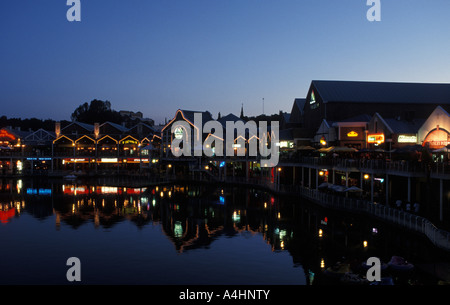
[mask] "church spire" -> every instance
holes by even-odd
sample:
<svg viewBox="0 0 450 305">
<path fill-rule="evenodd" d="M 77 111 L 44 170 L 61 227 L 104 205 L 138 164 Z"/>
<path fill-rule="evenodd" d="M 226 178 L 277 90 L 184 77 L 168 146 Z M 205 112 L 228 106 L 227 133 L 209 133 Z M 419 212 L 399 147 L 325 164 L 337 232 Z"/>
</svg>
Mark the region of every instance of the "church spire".
<svg viewBox="0 0 450 305">
<path fill-rule="evenodd" d="M 244 117 L 243 102 L 241 108 L 240 118 L 243 119 Z"/>
</svg>

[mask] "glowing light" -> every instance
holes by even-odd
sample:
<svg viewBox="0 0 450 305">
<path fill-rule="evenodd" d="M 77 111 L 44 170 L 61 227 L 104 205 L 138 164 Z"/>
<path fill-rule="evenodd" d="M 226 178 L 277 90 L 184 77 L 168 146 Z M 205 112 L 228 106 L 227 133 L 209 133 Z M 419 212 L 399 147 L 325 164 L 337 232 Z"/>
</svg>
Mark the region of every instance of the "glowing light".
<svg viewBox="0 0 450 305">
<path fill-rule="evenodd" d="M 363 242 L 363 246 L 364 248 L 368 247 L 368 242 L 366 241 Z"/>
<path fill-rule="evenodd" d="M 319 237 L 322 237 L 323 235 L 323 230 L 321 229 L 319 229 Z"/>
<path fill-rule="evenodd" d="M 365 180 L 367 180 L 371 177 L 370 176 L 369 174 L 365 174 L 364 177 Z"/>
<path fill-rule="evenodd" d="M 322 257 L 320 264 L 320 268 L 324 269 L 325 267 L 325 262 L 323 258 Z"/>
<path fill-rule="evenodd" d="M 385 142 L 385 138 L 384 134 L 369 134 L 367 137 L 367 143 L 374 144 L 381 144 Z"/>
</svg>

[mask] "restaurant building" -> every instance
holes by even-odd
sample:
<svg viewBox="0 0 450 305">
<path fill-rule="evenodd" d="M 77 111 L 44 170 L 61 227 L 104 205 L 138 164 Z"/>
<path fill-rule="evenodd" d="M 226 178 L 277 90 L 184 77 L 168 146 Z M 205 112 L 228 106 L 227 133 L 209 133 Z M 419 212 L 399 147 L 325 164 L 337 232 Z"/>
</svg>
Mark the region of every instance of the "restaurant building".
<svg viewBox="0 0 450 305">
<path fill-rule="evenodd" d="M 335 81 L 313 80 L 308 91 L 303 112 L 303 125 L 309 132 L 311 140 L 324 119 L 330 122 L 337 122 L 361 115 L 377 113 L 383 117 L 390 118 L 398 118 L 402 120 L 427 119 L 436 107 L 441 106 L 444 110 L 449 111 L 450 105 L 450 84 L 412 83 L 377 82 L 351 81 Z"/>
</svg>

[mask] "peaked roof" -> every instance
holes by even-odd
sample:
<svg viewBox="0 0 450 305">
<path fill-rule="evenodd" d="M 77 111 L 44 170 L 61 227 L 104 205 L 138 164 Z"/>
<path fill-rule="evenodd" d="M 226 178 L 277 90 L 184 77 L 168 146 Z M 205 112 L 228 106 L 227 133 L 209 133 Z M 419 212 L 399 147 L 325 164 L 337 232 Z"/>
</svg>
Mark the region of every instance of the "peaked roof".
<svg viewBox="0 0 450 305">
<path fill-rule="evenodd" d="M 74 121 L 72 122 L 63 128 L 61 129 L 63 130 L 73 125 L 77 125 L 89 131 L 93 132 L 94 130 L 94 125 L 88 124 L 89 123 L 84 123 L 76 121 Z"/>
<path fill-rule="evenodd" d="M 124 132 L 128 130 L 129 129 L 119 124 L 108 121 L 107 121 L 100 125 L 100 127 L 101 127 L 107 124 L 113 127 L 119 131 L 122 132 Z"/>
<path fill-rule="evenodd" d="M 356 102 L 379 103 L 410 103 L 450 104 L 450 84 L 444 83 L 411 83 L 389 82 L 350 81 L 339 81 L 313 80 L 312 84 L 325 103 L 332 102 Z"/>
<path fill-rule="evenodd" d="M 219 122 L 225 127 L 226 127 L 226 122 L 229 121 L 235 122 L 240 121 L 246 122 L 242 120 L 242 119 L 235 115 L 231 113 L 227 115 L 226 115 L 217 120 Z"/>
<path fill-rule="evenodd" d="M 394 133 L 409 134 L 413 134 L 417 133 L 420 128 L 426 120 L 424 119 L 416 119 L 411 121 L 401 120 L 390 118 L 384 118 L 385 121 Z"/>
</svg>

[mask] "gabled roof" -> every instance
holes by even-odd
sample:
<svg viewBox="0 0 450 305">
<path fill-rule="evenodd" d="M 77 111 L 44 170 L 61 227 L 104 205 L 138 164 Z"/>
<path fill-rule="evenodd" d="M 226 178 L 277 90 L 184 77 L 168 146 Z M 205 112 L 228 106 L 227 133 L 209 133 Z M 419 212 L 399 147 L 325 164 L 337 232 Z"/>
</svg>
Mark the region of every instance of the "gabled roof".
<svg viewBox="0 0 450 305">
<path fill-rule="evenodd" d="M 442 83 L 411 83 L 389 82 L 350 81 L 337 81 L 313 80 L 312 84 L 316 88 L 316 92 L 320 95 L 324 103 L 335 102 L 382 103 L 401 103 L 416 104 L 420 103 L 441 104 L 450 104 L 450 84 Z"/>
<path fill-rule="evenodd" d="M 98 127 L 101 127 L 107 124 L 118 130 L 120 132 L 125 132 L 129 129 L 119 124 L 107 121 L 108 122 L 105 122 Z"/>
<path fill-rule="evenodd" d="M 189 121 L 193 126 L 194 124 L 195 113 L 201 114 L 202 120 L 202 124 L 204 124 L 208 121 L 213 120 L 211 113 L 207 111 L 198 111 L 186 110 L 178 109 L 174 117 L 170 122 L 165 125 L 161 131 L 161 132 L 165 130 L 165 128 L 166 128 L 173 123 L 179 113 L 181 113 L 181 114 L 185 120 Z"/>
<path fill-rule="evenodd" d="M 76 125 L 81 127 L 90 132 L 93 132 L 94 130 L 94 125 L 89 124 L 76 121 L 73 122 L 63 128 L 62 127 L 62 131 L 73 125 Z"/>
<path fill-rule="evenodd" d="M 394 133 L 399 134 L 416 134 L 425 121 L 425 119 L 415 119 L 411 121 L 400 120 L 391 118 L 384 118 L 385 121 Z"/>
<path fill-rule="evenodd" d="M 294 100 L 294 104 L 302 113 L 303 111 L 303 109 L 306 102 L 306 99 L 304 98 L 297 98 Z"/>
<path fill-rule="evenodd" d="M 34 132 L 26 136 L 24 139 L 27 142 L 32 142 L 30 143 L 37 142 L 42 142 L 49 141 L 49 142 L 53 141 L 56 137 L 56 136 L 55 132 L 50 132 L 45 130 L 41 128 Z"/>
<path fill-rule="evenodd" d="M 235 115 L 231 113 L 227 115 L 223 117 L 222 117 L 219 119 L 217 121 L 222 124 L 223 127 L 226 128 L 226 122 L 229 121 L 235 122 L 240 121 L 246 122 L 242 120 L 242 119 Z"/>
</svg>

